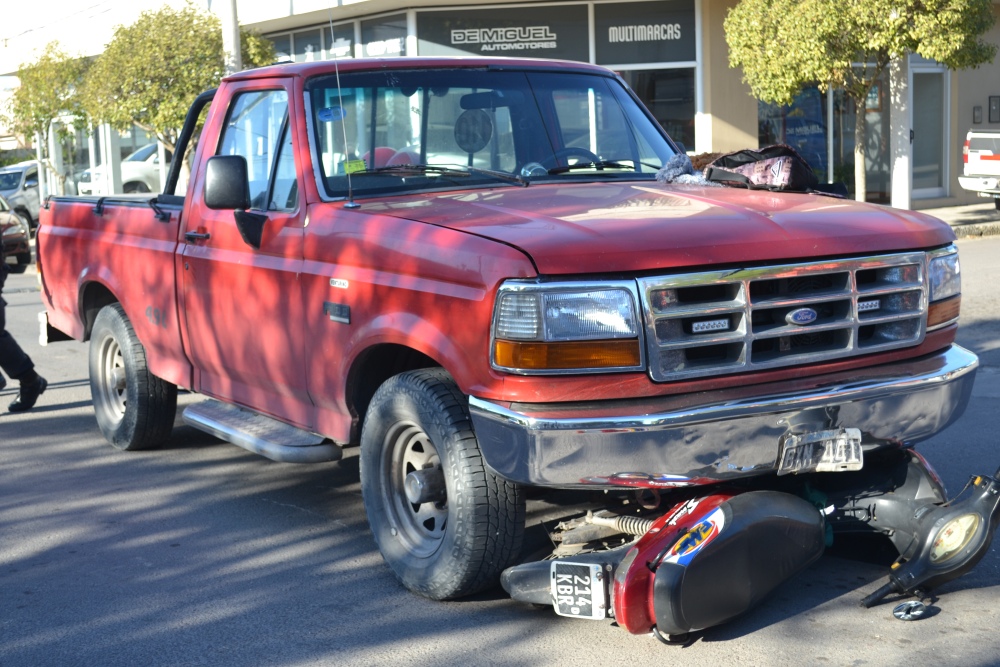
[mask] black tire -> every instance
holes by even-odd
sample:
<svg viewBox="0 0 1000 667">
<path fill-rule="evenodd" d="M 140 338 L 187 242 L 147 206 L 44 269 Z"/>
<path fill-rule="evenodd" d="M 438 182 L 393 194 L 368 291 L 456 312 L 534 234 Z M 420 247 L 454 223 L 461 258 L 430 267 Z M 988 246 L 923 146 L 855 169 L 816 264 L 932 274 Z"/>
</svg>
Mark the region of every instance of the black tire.
<svg viewBox="0 0 1000 667">
<path fill-rule="evenodd" d="M 492 474 L 485 468 L 468 413 L 467 400 L 444 369 L 424 369 L 393 376 L 378 389 L 367 412 L 361 440 L 360 467 L 361 488 L 368 521 L 382 555 L 400 582 L 409 590 L 434 600 L 455 599 L 495 586 L 501 572 L 520 555 L 525 523 L 525 500 L 519 487 Z M 427 502 L 413 503 L 406 494 L 405 479 L 416 467 L 437 472 L 445 493 Z"/>
<path fill-rule="evenodd" d="M 157 377 L 148 370 L 145 351 L 123 309 L 120 304 L 112 304 L 103 308 L 96 318 L 91 335 L 89 359 L 90 387 L 98 424 L 106 439 L 117 449 L 127 451 L 149 449 L 159 446 L 170 436 L 176 412 L 177 392 L 176 386 Z"/>
<path fill-rule="evenodd" d="M 10 273 L 21 274 L 26 271 L 31 262 L 31 254 L 29 252 L 15 255 L 16 264 L 8 265 L 8 269 Z"/>
<path fill-rule="evenodd" d="M 126 183 L 123 187 L 123 192 L 127 194 L 138 193 L 149 193 L 150 191 L 149 187 L 143 182 L 139 181 L 140 182 L 136 182 Z"/>
</svg>

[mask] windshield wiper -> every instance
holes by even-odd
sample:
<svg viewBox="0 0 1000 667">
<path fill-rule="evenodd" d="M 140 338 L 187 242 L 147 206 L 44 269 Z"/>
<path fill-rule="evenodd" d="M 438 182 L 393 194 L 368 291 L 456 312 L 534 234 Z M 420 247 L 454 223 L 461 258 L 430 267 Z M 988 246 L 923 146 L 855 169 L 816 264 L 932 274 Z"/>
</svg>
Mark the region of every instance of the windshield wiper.
<svg viewBox="0 0 1000 667">
<path fill-rule="evenodd" d="M 392 175 L 399 176 L 432 174 L 451 177 L 467 177 L 471 175 L 468 171 L 433 165 L 424 165 L 403 164 L 399 165 L 391 165 L 361 170 L 352 173 L 357 174 Z"/>
<path fill-rule="evenodd" d="M 454 165 L 401 164 L 403 165 L 391 165 L 355 172 L 355 174 L 384 174 L 400 176 L 432 174 L 447 177 L 468 177 L 474 173 L 517 184 L 523 187 L 527 187 L 529 183 L 521 177 L 508 173 L 474 167 Z"/>
<path fill-rule="evenodd" d="M 547 173 L 551 175 L 566 173 L 577 169 L 594 168 L 598 170 L 602 170 L 606 168 L 613 169 L 621 169 L 634 170 L 633 166 L 614 161 L 603 160 L 597 161 L 584 161 L 569 165 L 552 168 L 547 170 Z"/>
<path fill-rule="evenodd" d="M 486 169 L 476 167 L 455 165 L 448 166 L 455 169 L 465 170 L 469 172 L 492 177 L 507 182 L 516 184 L 522 187 L 527 187 L 531 183 L 520 176 L 505 172 Z"/>
</svg>

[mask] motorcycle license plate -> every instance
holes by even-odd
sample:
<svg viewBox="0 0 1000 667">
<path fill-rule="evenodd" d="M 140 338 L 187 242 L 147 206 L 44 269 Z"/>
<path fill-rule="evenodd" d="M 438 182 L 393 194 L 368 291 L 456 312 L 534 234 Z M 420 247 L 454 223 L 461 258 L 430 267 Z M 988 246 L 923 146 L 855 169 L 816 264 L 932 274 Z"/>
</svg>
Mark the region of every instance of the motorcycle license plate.
<svg viewBox="0 0 1000 667">
<path fill-rule="evenodd" d="M 777 475 L 812 472 L 835 472 L 859 470 L 863 467 L 863 452 L 861 446 L 861 431 L 855 428 L 842 428 L 788 436 L 784 441 Z"/>
<path fill-rule="evenodd" d="M 588 564 L 553 561 L 550 568 L 551 586 L 551 594 L 555 613 L 564 616 L 597 620 L 606 618 L 607 608 L 607 590 L 603 567 L 599 564 Z"/>
</svg>

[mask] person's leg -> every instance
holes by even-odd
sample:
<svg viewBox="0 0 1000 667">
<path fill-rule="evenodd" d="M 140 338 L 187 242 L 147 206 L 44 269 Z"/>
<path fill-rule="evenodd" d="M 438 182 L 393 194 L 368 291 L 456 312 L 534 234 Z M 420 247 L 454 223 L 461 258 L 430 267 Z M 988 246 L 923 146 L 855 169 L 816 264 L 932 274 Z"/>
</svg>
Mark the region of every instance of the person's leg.
<svg viewBox="0 0 1000 667">
<path fill-rule="evenodd" d="M 7 376 L 20 382 L 20 391 L 18 396 L 10 405 L 8 409 L 12 412 L 20 412 L 32 408 L 40 395 L 44 392 L 47 386 L 47 381 L 35 372 L 33 363 L 29 356 L 24 352 L 17 342 L 5 329 L 5 304 L 0 297 L 0 367 Z M 0 388 L 6 385 L 0 376 Z"/>
</svg>

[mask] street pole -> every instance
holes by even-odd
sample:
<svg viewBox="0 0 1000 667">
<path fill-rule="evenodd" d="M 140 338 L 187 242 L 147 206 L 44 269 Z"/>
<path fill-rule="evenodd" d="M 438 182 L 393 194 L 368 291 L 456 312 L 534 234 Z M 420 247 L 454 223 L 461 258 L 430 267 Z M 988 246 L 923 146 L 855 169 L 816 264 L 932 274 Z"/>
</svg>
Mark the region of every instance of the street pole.
<svg viewBox="0 0 1000 667">
<path fill-rule="evenodd" d="M 237 6 L 237 0 L 222 0 L 216 3 L 217 13 L 221 20 L 223 36 L 223 48 L 225 60 L 225 70 L 227 75 L 243 70 L 240 43 L 240 33 Z"/>
</svg>

